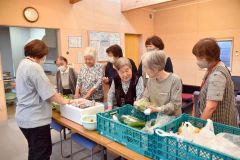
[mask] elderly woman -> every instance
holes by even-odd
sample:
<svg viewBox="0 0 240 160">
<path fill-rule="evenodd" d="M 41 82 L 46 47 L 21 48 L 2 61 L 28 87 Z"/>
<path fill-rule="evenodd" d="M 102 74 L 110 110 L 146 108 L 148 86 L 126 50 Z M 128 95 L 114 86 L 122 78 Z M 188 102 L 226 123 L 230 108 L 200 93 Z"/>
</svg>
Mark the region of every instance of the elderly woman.
<svg viewBox="0 0 240 160">
<path fill-rule="evenodd" d="M 144 90 L 143 81 L 142 77 L 137 77 L 132 71 L 132 66 L 130 60 L 127 58 L 123 58 L 123 57 L 118 59 L 114 65 L 116 69 L 118 74 L 113 80 L 110 89 L 108 93 L 108 110 L 110 110 L 115 106 L 121 107 L 122 106 L 126 104 L 130 104 L 133 105 L 134 101 L 139 99 L 143 97 L 142 96 Z"/>
<path fill-rule="evenodd" d="M 164 51 L 155 50 L 155 51 L 148 52 L 144 55 L 142 59 L 143 67 L 144 71 L 149 75 L 149 79 L 147 85 L 145 89 L 143 98 L 151 104 L 146 108 L 150 108 L 151 112 L 160 112 L 166 114 L 175 116 L 179 116 L 181 113 L 182 99 L 181 95 L 182 91 L 182 86 L 181 79 L 176 75 L 175 74 L 164 71 L 164 69 L 166 61 L 165 62 L 166 57 L 164 53 Z M 137 108 L 138 107 L 136 103 L 134 104 Z"/>
<path fill-rule="evenodd" d="M 57 73 L 56 74 L 57 89 L 58 93 L 60 93 L 64 95 L 71 95 L 75 94 L 76 84 L 77 79 L 77 75 L 74 70 L 74 69 L 68 66 L 68 62 L 66 58 L 62 56 L 59 56 L 56 61 L 59 64 Z"/>
<path fill-rule="evenodd" d="M 105 77 L 103 77 L 103 83 L 108 84 L 111 86 L 112 80 L 117 76 L 117 72 L 114 68 L 114 66 L 113 68 L 115 62 L 121 57 L 123 57 L 123 53 L 121 47 L 119 45 L 115 44 L 115 45 L 110 46 L 106 51 L 108 55 L 109 59 L 107 60 L 109 61 L 106 66 L 105 73 Z M 132 66 L 132 71 L 135 75 L 137 73 L 137 69 L 135 64 L 133 60 L 129 58 L 129 60 Z"/>
<path fill-rule="evenodd" d="M 44 42 L 39 40 L 34 40 L 25 45 L 24 50 L 25 57 L 20 63 L 16 73 L 16 93 L 17 97 L 16 118 L 17 123 L 27 140 L 29 149 L 28 156 L 29 160 L 35 159 L 42 160 L 49 160 L 52 152 L 52 147 L 50 130 L 50 126 L 52 114 L 52 109 L 50 104 L 51 100 L 63 105 L 70 103 L 70 100 L 63 99 L 59 94 L 57 94 L 54 88 L 45 74 L 41 64 L 43 64 L 48 54 L 48 48 Z M 76 100 L 72 100 L 73 103 L 78 103 L 74 101 Z"/>
<path fill-rule="evenodd" d="M 220 59 L 220 49 L 218 45 L 214 39 L 210 38 L 202 39 L 196 43 L 192 50 L 193 54 L 196 56 L 197 61 L 197 65 L 202 69 L 207 67 L 207 72 L 202 83 L 199 97 L 198 106 L 200 110 L 200 114 L 202 119 L 212 119 L 213 121 L 223 123 L 229 125 L 237 126 L 237 109 L 235 105 L 235 101 L 234 88 L 233 83 L 231 79 L 231 75 L 228 69 Z"/>
<path fill-rule="evenodd" d="M 75 95 L 76 98 L 81 97 L 86 99 L 98 101 L 102 102 L 103 100 L 102 82 L 102 78 L 104 74 L 104 71 L 101 64 L 96 64 L 96 52 L 94 48 L 88 47 L 87 47 L 84 52 L 84 55 L 85 65 L 81 67 L 80 72 L 78 76 L 76 88 Z"/>
</svg>

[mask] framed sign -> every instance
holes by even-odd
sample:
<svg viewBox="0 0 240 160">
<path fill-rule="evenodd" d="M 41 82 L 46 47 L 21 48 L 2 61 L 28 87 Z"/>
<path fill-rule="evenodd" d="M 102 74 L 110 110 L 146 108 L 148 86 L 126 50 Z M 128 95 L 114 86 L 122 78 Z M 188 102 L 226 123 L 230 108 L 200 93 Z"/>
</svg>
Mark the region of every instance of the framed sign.
<svg viewBox="0 0 240 160">
<path fill-rule="evenodd" d="M 90 32 L 89 33 L 89 46 L 95 48 L 97 52 L 97 60 L 100 61 L 105 61 L 107 60 L 107 56 L 106 49 L 110 46 L 116 44 L 121 45 L 120 33 L 106 32 L 96 32 L 92 31 Z"/>
<path fill-rule="evenodd" d="M 68 36 L 68 48 L 81 48 L 82 46 L 82 37 L 80 36 Z"/>
</svg>

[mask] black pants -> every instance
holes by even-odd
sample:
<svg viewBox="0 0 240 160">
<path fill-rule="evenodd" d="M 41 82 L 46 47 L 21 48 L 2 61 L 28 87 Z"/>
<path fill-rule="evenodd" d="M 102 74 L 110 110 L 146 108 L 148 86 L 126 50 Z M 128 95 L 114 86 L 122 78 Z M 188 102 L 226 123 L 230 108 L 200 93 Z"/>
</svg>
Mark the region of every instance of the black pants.
<svg viewBox="0 0 240 160">
<path fill-rule="evenodd" d="M 52 146 L 50 130 L 50 125 L 46 125 L 41 127 L 25 129 L 26 128 L 20 128 L 22 132 L 26 138 L 28 142 L 29 151 L 28 156 L 28 160 L 50 160 L 50 158 L 52 151 Z"/>
</svg>

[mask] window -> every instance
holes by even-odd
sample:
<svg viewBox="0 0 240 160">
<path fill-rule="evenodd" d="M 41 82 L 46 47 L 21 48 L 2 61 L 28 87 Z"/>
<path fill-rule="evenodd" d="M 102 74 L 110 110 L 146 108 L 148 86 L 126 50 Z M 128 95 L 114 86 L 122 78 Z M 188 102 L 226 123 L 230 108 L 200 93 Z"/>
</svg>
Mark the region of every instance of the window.
<svg viewBox="0 0 240 160">
<path fill-rule="evenodd" d="M 220 58 L 223 63 L 229 68 L 231 68 L 231 64 L 232 48 L 232 40 L 218 40 L 217 42 L 220 48 Z"/>
</svg>

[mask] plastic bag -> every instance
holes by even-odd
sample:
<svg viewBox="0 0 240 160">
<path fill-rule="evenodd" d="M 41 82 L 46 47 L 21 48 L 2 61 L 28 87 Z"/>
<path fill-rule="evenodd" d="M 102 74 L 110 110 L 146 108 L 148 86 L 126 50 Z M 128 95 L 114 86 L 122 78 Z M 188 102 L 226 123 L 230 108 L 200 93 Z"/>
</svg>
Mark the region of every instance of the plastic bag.
<svg viewBox="0 0 240 160">
<path fill-rule="evenodd" d="M 176 137 L 178 142 L 183 142 L 183 140 L 182 136 L 177 135 L 179 134 L 173 133 L 171 130 L 169 133 L 162 130 L 158 128 L 158 129 L 155 130 L 155 133 L 160 136 L 163 137 Z"/>
<path fill-rule="evenodd" d="M 223 153 L 228 154 L 235 157 L 240 157 L 240 147 L 239 147 L 220 134 L 221 135 L 215 135 L 214 132 L 213 123 L 211 120 L 207 120 L 207 123 L 205 127 L 203 127 L 199 133 L 198 135 L 197 133 L 193 140 L 194 143 L 204 146 Z"/>
<path fill-rule="evenodd" d="M 195 137 L 197 133 L 198 135 L 199 129 L 195 127 L 189 122 L 184 122 L 180 128 L 182 128 L 178 130 L 181 130 L 181 134 L 180 132 L 179 135 L 183 136 L 181 137 L 187 140 L 192 141 Z"/>
<path fill-rule="evenodd" d="M 224 139 L 226 139 L 233 143 L 239 147 L 240 147 L 240 135 L 236 135 L 228 133 L 220 133 L 215 136 L 226 138 Z"/>
<path fill-rule="evenodd" d="M 147 122 L 146 121 L 145 127 L 141 130 L 149 133 L 154 133 L 154 129 L 158 127 L 162 126 L 169 122 L 175 118 L 174 116 L 170 116 L 163 114 L 159 113 L 156 119 L 155 120 L 153 119 Z"/>
</svg>

